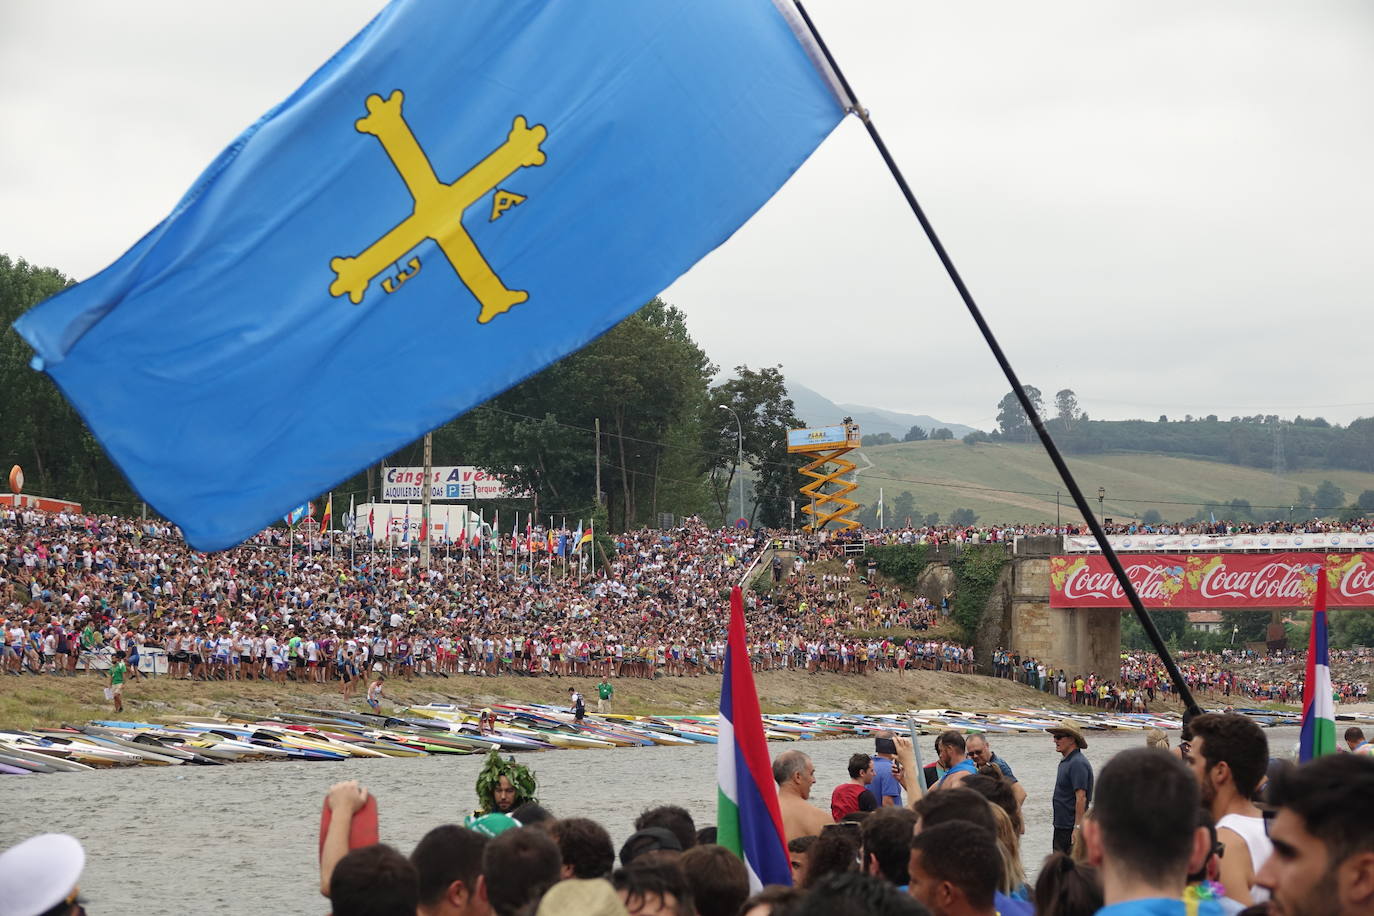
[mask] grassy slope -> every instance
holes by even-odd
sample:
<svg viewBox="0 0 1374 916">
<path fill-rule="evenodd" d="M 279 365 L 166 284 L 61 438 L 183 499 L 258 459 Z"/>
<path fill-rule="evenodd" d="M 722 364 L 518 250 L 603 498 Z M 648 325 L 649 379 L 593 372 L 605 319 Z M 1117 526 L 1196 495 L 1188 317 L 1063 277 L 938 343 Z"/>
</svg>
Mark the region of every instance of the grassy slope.
<svg viewBox="0 0 1374 916">
<path fill-rule="evenodd" d="M 873 466 L 859 475 L 860 488 L 854 498 L 865 505 L 876 502 L 880 485 L 890 514 L 894 497 L 904 489 L 911 492 L 920 513 L 939 512 L 944 519 L 954 508 L 969 507 L 983 520 L 1053 522 L 1056 514 L 1055 491 L 1063 486 L 1040 446 L 991 443 L 969 446 L 956 440 L 871 447 L 860 450 Z M 1190 517 L 1208 500 L 1223 503 L 1239 497 L 1256 505 L 1287 505 L 1297 496 L 1299 485 L 1313 490 L 1327 478 L 1345 490 L 1348 502 L 1365 489 L 1374 488 L 1374 474 L 1341 470 L 1305 470 L 1278 477 L 1262 469 L 1155 454 L 1121 453 L 1069 458 L 1070 467 L 1095 509 L 1097 487 L 1106 488 L 1105 515 L 1120 519 L 1137 517 L 1153 507 L 1166 519 Z M 1077 517 L 1065 493 L 1062 512 L 1065 520 Z M 953 484 L 990 488 L 994 490 L 954 489 Z M 854 459 L 861 469 L 866 464 L 862 458 Z"/>
</svg>

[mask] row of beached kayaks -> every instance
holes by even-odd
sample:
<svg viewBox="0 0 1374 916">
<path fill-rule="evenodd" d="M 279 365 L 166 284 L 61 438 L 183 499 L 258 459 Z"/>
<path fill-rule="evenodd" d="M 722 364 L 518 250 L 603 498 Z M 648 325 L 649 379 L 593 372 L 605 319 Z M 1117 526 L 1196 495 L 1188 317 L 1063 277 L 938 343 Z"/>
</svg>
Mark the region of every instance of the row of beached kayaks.
<svg viewBox="0 0 1374 916">
<path fill-rule="evenodd" d="M 579 724 L 566 708 L 536 705 L 493 705 L 494 727 L 480 731 L 478 707 L 433 704 L 401 708 L 387 715 L 310 709 L 266 718 L 247 714 L 159 722 L 97 721 L 85 726 L 39 729 L 30 732 L 0 731 L 0 774 L 67 772 L 118 766 L 214 765 L 249 760 L 340 760 L 353 757 L 402 757 L 482 753 L 494 749 L 510 753 L 548 750 L 713 744 L 718 740 L 716 715 L 650 716 L 590 715 Z M 1145 715 L 1069 714 L 1027 709 L 995 714 L 964 713 L 954 710 L 916 710 L 906 714 L 780 714 L 763 716 L 768 740 L 789 741 L 867 736 L 880 729 L 929 734 L 947 730 L 1006 734 L 1038 731 L 1070 718 L 1086 729 L 1178 728 L 1177 719 Z"/>
<path fill-rule="evenodd" d="M 215 765 L 250 760 L 338 760 L 360 757 L 405 757 L 500 752 L 521 753 L 546 750 L 715 744 L 718 738 L 716 715 L 642 716 L 609 714 L 589 715 L 580 723 L 563 707 L 509 704 L 489 706 L 495 726 L 479 730 L 480 707 L 432 704 L 399 708 L 388 714 L 312 709 L 269 717 L 229 713 L 211 718 L 168 720 L 163 722 L 97 721 L 85 726 L 39 729 L 30 732 L 0 731 L 0 774 L 49 773 L 121 766 Z M 1114 714 L 1087 709 L 1067 712 L 1025 708 L 993 713 L 976 713 L 945 709 L 924 709 L 888 714 L 807 713 L 763 715 L 766 738 L 777 741 L 867 737 L 882 729 L 933 735 L 947 730 L 991 734 L 1036 733 L 1070 720 L 1083 730 L 1179 729 L 1178 717 L 1148 714 Z M 1265 726 L 1297 724 L 1295 714 L 1259 709 L 1238 709 Z"/>
</svg>

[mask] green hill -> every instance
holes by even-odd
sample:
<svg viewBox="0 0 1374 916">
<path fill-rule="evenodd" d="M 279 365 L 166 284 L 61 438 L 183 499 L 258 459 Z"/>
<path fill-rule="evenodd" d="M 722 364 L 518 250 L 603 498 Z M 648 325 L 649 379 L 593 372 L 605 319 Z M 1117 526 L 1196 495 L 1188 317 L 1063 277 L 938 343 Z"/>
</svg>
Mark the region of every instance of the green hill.
<svg viewBox="0 0 1374 916">
<path fill-rule="evenodd" d="M 905 443 L 860 449 L 849 456 L 859 465 L 859 488 L 853 498 L 866 506 L 875 504 L 882 487 L 888 525 L 905 523 L 894 515 L 894 506 L 901 491 L 909 491 L 920 514 L 939 513 L 943 522 L 955 508 L 970 508 L 984 521 L 1042 523 L 1056 520 L 1056 490 L 1061 491 L 1061 517 L 1068 522 L 1079 517 L 1046 455 L 1039 446 L 996 443 L 967 444 L 956 440 Z M 1167 455 L 1121 452 L 1068 457 L 1070 469 L 1096 511 L 1098 487 L 1106 489 L 1105 516 L 1119 520 L 1139 517 L 1152 508 L 1168 521 L 1190 518 L 1210 504 L 1222 506 L 1236 499 L 1247 500 L 1260 515 L 1281 516 L 1299 500 L 1299 487 L 1312 491 L 1329 479 L 1344 491 L 1347 505 L 1366 489 L 1374 489 L 1374 473 L 1334 469 L 1299 470 L 1280 476 L 1257 468 Z M 1308 517 L 1300 505 L 1292 513 L 1294 519 Z M 1286 510 L 1266 511 L 1260 506 L 1283 506 Z"/>
</svg>

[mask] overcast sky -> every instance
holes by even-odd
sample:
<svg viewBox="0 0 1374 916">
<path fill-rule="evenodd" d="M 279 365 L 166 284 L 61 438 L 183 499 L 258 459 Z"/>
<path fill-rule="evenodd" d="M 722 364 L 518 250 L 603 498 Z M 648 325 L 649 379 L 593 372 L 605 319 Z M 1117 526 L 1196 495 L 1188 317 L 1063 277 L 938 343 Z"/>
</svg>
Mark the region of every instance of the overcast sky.
<svg viewBox="0 0 1374 916">
<path fill-rule="evenodd" d="M 907 0 L 811 0 L 809 8 L 1022 377 L 1048 394 L 1069 386 L 1095 419 L 1251 413 L 1323 415 L 1337 423 L 1374 412 L 1369 375 L 1374 233 L 1374 6 L 1362 0 L 1287 2 L 934 2 Z M 0 251 L 83 279 L 110 263 L 167 213 L 194 178 L 235 135 L 298 85 L 381 6 L 364 0 L 238 0 L 234 3 L 0 1 Z M 779 194 L 734 237 L 666 291 L 664 298 L 685 310 L 694 336 L 721 367 L 782 364 L 785 374 L 833 398 L 990 428 L 1006 384 L 858 120 L 849 118 Z"/>
</svg>

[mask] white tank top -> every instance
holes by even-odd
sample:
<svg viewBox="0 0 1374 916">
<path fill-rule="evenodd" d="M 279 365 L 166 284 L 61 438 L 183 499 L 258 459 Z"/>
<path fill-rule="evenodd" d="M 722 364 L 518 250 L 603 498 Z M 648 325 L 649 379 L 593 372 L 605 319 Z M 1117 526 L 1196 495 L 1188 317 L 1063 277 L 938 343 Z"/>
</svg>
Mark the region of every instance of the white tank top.
<svg viewBox="0 0 1374 916">
<path fill-rule="evenodd" d="M 1274 849 L 1273 845 L 1266 832 L 1263 817 L 1252 817 L 1235 814 L 1229 814 L 1222 817 L 1216 824 L 1217 829 L 1227 828 L 1235 832 L 1245 841 L 1251 861 L 1253 874 L 1257 874 Z M 1252 903 L 1260 903 L 1268 900 L 1270 895 L 1267 889 L 1253 884 L 1250 889 Z"/>
</svg>

